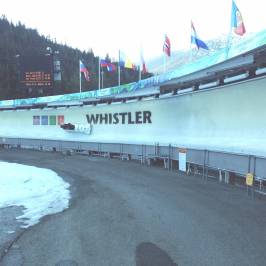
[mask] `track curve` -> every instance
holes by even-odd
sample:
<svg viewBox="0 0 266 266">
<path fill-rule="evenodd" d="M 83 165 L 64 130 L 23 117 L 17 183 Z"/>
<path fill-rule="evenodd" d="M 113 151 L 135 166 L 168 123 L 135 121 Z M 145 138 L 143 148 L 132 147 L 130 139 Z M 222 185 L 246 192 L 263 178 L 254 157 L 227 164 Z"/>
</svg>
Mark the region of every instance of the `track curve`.
<svg viewBox="0 0 266 266">
<path fill-rule="evenodd" d="M 24 233 L 0 264 L 5 266 L 14 265 L 118 265 L 152 265 L 156 266 L 195 265 L 265 265 L 266 257 L 265 251 L 266 241 L 266 209 L 265 202 L 257 199 L 253 200 L 245 194 L 243 190 L 230 186 L 224 186 L 212 181 L 203 181 L 200 177 L 186 176 L 155 167 L 142 166 L 134 162 L 129 162 L 77 155 L 69 156 L 64 156 L 58 153 L 18 150 L 1 150 L 0 159 L 10 161 L 49 168 L 55 171 L 67 181 L 71 183 L 72 201 L 70 208 L 62 213 L 44 218 L 41 222 Z"/>
</svg>

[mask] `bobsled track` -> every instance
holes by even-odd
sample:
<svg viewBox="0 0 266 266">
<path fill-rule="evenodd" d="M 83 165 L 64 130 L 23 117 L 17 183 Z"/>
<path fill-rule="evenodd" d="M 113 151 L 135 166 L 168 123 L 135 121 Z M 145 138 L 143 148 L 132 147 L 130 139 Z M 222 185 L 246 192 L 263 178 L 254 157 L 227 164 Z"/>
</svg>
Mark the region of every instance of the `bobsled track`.
<svg viewBox="0 0 266 266">
<path fill-rule="evenodd" d="M 5 150 L 0 151 L 0 160 L 40 167 L 50 168 L 70 184 L 71 198 L 69 207 L 66 211 L 45 217 L 36 225 L 23 231 L 22 235 L 15 240 L 6 253 L 1 258 L 1 237 L 0 241 L 0 266 L 16 266 L 20 265 L 35 266 L 68 266 L 72 265 L 81 266 L 121 266 L 181 266 L 222 266 L 226 265 L 245 266 L 265 266 L 266 206 L 265 201 L 256 198 L 253 200 L 237 187 L 220 185 L 216 182 L 203 180 L 197 176 L 167 171 L 156 167 L 146 167 L 133 162 L 79 155 L 66 156 L 59 153 L 13 149 Z M 8 225 L 4 217 L 2 208 L 0 223 L 1 233 L 3 235 Z M 39 197 L 32 199 L 39 202 Z M 8 235 L 14 239 L 14 234 Z"/>
<path fill-rule="evenodd" d="M 171 168 L 173 160 L 179 160 L 180 147 L 185 150 L 188 163 L 202 166 L 204 171 L 209 168 L 219 169 L 238 173 L 244 175 L 250 171 L 257 177 L 266 177 L 266 107 L 265 103 L 266 95 L 266 50 L 264 45 L 258 49 L 215 65 L 203 70 L 165 82 L 159 86 L 140 91 L 97 99 L 88 99 L 77 102 L 51 103 L 40 106 L 1 107 L 0 116 L 0 143 L 4 145 L 12 145 L 24 147 L 48 148 L 58 150 L 81 150 L 108 155 L 116 155 L 129 158 L 135 156 L 142 161 L 154 159 L 163 159 L 166 167 Z"/>
</svg>

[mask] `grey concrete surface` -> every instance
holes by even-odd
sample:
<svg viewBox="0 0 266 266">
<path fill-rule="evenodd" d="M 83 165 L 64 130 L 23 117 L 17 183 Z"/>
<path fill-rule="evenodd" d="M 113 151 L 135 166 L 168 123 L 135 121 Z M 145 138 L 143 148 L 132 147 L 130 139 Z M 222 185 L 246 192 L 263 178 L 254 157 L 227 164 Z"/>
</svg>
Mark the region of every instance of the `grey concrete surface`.
<svg viewBox="0 0 266 266">
<path fill-rule="evenodd" d="M 0 263 L 1 266 L 26 265 L 91 265 L 96 266 L 115 265 L 157 266 L 192 265 L 265 265 L 266 259 L 266 201 L 257 199 L 251 199 L 242 189 L 229 185 L 222 185 L 214 181 L 203 180 L 198 176 L 187 176 L 156 167 L 143 166 L 136 162 L 120 161 L 116 159 L 107 159 L 77 155 L 65 156 L 58 153 L 18 150 L 0 150 L 0 160 L 10 161 L 49 168 L 55 171 L 71 184 L 72 199 L 70 208 L 64 212 L 43 218 L 41 222 L 25 231 L 13 244 Z"/>
<path fill-rule="evenodd" d="M 12 207 L 4 208 L 0 208 L 0 260 L 4 255 L 12 243 L 12 242 L 25 230 L 20 228 L 20 224 L 16 219 L 17 216 L 22 215 L 22 209 L 23 208 L 14 206 Z"/>
</svg>

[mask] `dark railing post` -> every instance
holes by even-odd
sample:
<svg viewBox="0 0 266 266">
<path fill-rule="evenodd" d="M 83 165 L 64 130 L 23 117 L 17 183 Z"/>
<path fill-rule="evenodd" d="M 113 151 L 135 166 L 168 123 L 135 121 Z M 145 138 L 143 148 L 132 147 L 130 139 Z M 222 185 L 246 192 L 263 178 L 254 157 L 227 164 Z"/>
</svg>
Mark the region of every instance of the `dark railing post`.
<svg viewBox="0 0 266 266">
<path fill-rule="evenodd" d="M 206 150 L 206 166 L 205 164 L 206 170 L 206 179 L 208 179 L 209 164 L 209 152 L 210 151 Z"/>
<path fill-rule="evenodd" d="M 203 169 L 202 176 L 204 180 L 205 177 L 205 162 L 206 154 L 206 150 L 204 150 L 203 157 Z"/>
</svg>

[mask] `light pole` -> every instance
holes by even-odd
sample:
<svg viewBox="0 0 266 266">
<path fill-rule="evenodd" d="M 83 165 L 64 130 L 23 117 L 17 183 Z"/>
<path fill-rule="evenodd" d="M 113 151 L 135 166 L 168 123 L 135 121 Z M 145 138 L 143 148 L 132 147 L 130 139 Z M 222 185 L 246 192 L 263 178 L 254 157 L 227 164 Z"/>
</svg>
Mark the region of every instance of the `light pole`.
<svg viewBox="0 0 266 266">
<path fill-rule="evenodd" d="M 16 74 L 16 83 L 15 85 L 16 93 L 21 90 L 19 90 L 20 82 L 20 64 L 19 57 L 20 59 L 20 54 L 16 54 L 15 57 Z"/>
<path fill-rule="evenodd" d="M 57 89 L 57 86 L 58 88 L 61 81 L 61 64 L 59 58 L 59 50 L 53 51 L 51 47 L 48 46 L 46 49 L 47 53 L 46 55 L 48 56 L 52 56 L 53 62 L 53 78 L 54 82 L 53 91 L 54 93 L 54 89 Z M 58 83 L 58 87 L 57 85 Z"/>
</svg>

